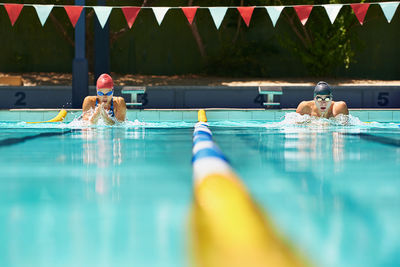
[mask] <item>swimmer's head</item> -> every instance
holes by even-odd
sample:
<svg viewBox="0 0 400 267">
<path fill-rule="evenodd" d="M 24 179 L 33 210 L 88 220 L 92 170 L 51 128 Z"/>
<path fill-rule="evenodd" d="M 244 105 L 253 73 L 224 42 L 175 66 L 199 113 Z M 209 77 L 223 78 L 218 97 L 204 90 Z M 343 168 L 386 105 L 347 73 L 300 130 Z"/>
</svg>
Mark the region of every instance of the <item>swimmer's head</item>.
<svg viewBox="0 0 400 267">
<path fill-rule="evenodd" d="M 114 85 L 113 81 L 110 75 L 109 75 L 105 73 L 101 75 L 100 75 L 98 79 L 97 78 L 96 88 L 99 89 L 113 89 Z"/>
<path fill-rule="evenodd" d="M 103 75 L 100 75 L 97 81 L 96 86 L 97 92 L 97 96 L 101 103 L 102 102 L 106 103 L 109 102 L 112 98 L 113 94 L 113 90 L 114 84 L 112 79 L 110 75 L 106 74 L 101 74 Z"/>
<path fill-rule="evenodd" d="M 320 112 L 325 113 L 330 107 L 332 103 L 332 94 L 330 86 L 325 82 L 321 81 L 315 86 L 314 93 L 314 100 L 317 107 L 320 111 Z"/>
<path fill-rule="evenodd" d="M 315 87 L 314 92 L 314 98 L 317 95 L 332 95 L 331 89 L 328 83 L 324 82 L 325 81 L 319 81 Z"/>
</svg>

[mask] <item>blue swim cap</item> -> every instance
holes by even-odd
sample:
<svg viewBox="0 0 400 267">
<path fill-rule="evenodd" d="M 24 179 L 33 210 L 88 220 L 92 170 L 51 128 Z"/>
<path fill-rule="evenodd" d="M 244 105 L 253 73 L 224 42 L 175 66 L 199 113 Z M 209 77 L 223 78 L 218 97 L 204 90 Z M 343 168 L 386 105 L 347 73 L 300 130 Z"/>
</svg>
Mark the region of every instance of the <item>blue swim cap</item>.
<svg viewBox="0 0 400 267">
<path fill-rule="evenodd" d="M 319 81 L 315 87 L 314 92 L 314 98 L 317 95 L 330 95 L 332 94 L 331 89 L 328 83 L 324 82 L 325 81 Z"/>
</svg>

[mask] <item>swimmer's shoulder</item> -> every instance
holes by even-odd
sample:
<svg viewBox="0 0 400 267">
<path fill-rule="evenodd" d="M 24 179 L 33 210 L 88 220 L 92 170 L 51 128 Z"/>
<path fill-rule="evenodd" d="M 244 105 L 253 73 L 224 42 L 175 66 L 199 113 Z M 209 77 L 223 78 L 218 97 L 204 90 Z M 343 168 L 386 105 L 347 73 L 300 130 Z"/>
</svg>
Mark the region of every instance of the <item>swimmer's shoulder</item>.
<svg viewBox="0 0 400 267">
<path fill-rule="evenodd" d="M 333 115 L 335 116 L 339 114 L 349 115 L 348 108 L 346 102 L 342 101 L 338 101 L 333 103 Z"/>
<path fill-rule="evenodd" d="M 296 110 L 296 112 L 301 114 L 302 115 L 307 114 L 311 114 L 314 103 L 313 101 L 301 101 Z"/>
<path fill-rule="evenodd" d="M 83 110 L 87 110 L 95 106 L 96 100 L 97 97 L 95 96 L 86 96 L 83 102 L 82 107 Z"/>
</svg>

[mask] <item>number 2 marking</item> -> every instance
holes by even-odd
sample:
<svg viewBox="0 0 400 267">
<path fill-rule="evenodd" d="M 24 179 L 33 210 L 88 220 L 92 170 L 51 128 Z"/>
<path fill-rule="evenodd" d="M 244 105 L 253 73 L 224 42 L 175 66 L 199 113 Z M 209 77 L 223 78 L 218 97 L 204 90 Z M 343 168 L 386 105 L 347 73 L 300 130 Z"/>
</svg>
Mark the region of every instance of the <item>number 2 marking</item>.
<svg viewBox="0 0 400 267">
<path fill-rule="evenodd" d="M 24 102 L 24 101 L 26 97 L 26 96 L 25 92 L 17 92 L 16 94 L 15 92 L 15 97 L 17 97 L 18 98 L 15 103 L 14 105 L 17 106 L 26 106 L 26 102 Z"/>
</svg>

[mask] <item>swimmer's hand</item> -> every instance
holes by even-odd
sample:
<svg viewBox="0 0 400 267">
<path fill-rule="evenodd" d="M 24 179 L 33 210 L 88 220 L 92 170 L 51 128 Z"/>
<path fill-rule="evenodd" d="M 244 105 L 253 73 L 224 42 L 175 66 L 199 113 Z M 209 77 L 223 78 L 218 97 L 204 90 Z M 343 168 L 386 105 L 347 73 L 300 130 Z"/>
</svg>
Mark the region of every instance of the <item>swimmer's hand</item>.
<svg viewBox="0 0 400 267">
<path fill-rule="evenodd" d="M 96 124 L 98 121 L 100 114 L 101 114 L 102 104 L 100 105 L 98 105 L 95 109 L 93 114 L 90 119 L 90 123 L 92 124 Z"/>
<path fill-rule="evenodd" d="M 113 125 L 115 122 L 111 119 L 109 114 L 108 113 L 105 109 L 104 107 L 104 103 L 101 103 L 100 108 L 100 114 L 103 119 L 104 120 L 106 124 L 111 125 Z"/>
</svg>

